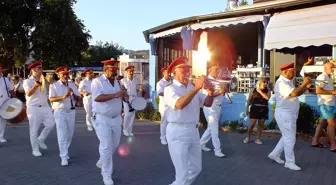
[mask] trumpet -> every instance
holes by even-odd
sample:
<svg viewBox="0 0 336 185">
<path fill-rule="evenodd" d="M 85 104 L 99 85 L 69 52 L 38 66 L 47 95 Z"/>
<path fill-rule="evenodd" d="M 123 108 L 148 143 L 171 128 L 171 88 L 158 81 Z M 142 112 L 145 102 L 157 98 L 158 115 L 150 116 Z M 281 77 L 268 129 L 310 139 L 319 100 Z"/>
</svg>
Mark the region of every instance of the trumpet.
<svg viewBox="0 0 336 185">
<path fill-rule="evenodd" d="M 234 78 L 233 78 L 230 80 L 226 80 L 214 79 L 206 78 L 206 80 L 212 84 L 214 87 L 215 85 L 215 89 L 221 89 L 222 85 L 223 86 L 231 85 L 229 86 L 233 89 L 236 85 L 237 82 L 236 82 Z M 191 78 L 188 79 L 190 80 L 196 80 L 199 78 L 195 78 L 191 77 Z"/>
</svg>

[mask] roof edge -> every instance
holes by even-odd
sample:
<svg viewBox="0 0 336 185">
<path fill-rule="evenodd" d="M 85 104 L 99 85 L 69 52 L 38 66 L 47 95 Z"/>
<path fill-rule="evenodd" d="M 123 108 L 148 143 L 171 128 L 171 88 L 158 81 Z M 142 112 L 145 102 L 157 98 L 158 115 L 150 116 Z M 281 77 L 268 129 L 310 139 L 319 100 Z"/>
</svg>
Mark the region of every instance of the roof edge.
<svg viewBox="0 0 336 185">
<path fill-rule="evenodd" d="M 180 19 L 174 20 L 170 22 L 157 26 L 147 30 L 143 31 L 143 34 L 147 43 L 149 43 L 149 35 L 155 33 L 163 31 L 174 28 L 180 26 L 191 24 L 206 20 L 225 18 L 231 16 L 233 17 L 248 13 L 255 13 L 269 9 L 276 9 L 295 6 L 324 1 L 322 0 L 290 0 L 286 1 L 282 0 L 280 0 L 272 3 L 270 2 L 258 3 L 250 5 L 239 7 L 234 10 L 230 11 L 215 13 L 201 15 L 188 17 Z"/>
</svg>

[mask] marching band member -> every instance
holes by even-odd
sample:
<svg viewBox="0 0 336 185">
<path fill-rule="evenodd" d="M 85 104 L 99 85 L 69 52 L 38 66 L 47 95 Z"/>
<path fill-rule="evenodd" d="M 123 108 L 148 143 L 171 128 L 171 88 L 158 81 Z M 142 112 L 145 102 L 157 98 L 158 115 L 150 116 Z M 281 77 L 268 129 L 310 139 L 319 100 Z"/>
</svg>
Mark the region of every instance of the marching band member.
<svg viewBox="0 0 336 185">
<path fill-rule="evenodd" d="M 2 106 L 5 101 L 11 98 L 11 94 L 13 96 L 15 96 L 15 94 L 12 83 L 10 82 L 8 78 L 4 77 L 2 71 L 3 66 L 4 65 L 0 64 L 0 107 Z M 7 120 L 3 119 L 0 115 L 0 142 L 3 143 L 7 142 L 7 141 L 4 137 L 5 129 L 7 122 Z"/>
<path fill-rule="evenodd" d="M 161 69 L 161 70 L 163 77 L 157 84 L 156 89 L 157 89 L 157 93 L 159 96 L 159 111 L 161 116 L 160 133 L 160 139 L 162 144 L 165 145 L 167 144 L 166 135 L 166 128 L 168 123 L 167 120 L 167 113 L 168 109 L 167 105 L 164 101 L 164 88 L 171 83 L 170 78 L 170 76 L 167 70 L 167 67 L 165 67 Z"/>
<path fill-rule="evenodd" d="M 213 88 L 209 88 L 208 92 L 208 96 L 199 92 L 202 88 L 206 88 L 212 85 L 206 82 L 204 75 L 196 81 L 195 86 L 191 84 L 189 80 L 190 76 L 190 70 L 191 66 L 187 65 L 187 57 L 179 57 L 172 62 L 168 67 L 168 72 L 172 72 L 174 75 L 174 79 L 171 85 L 164 88 L 164 100 L 168 105 L 170 110 L 167 116 L 168 123 L 167 128 L 167 139 L 169 152 L 175 169 L 175 180 L 171 185 L 191 185 L 202 169 L 202 157 L 198 127 L 199 117 L 194 115 L 199 115 L 200 107 L 204 105 L 210 107 L 214 101 L 213 93 L 214 95 Z"/>
<path fill-rule="evenodd" d="M 137 87 L 139 84 L 138 79 L 137 79 L 133 77 L 134 73 L 134 66 L 129 66 L 125 68 L 126 73 L 127 71 L 127 76 L 120 81 L 123 86 L 127 89 L 127 93 L 129 98 L 130 103 L 136 96 L 137 98 L 137 93 L 138 91 L 141 92 L 141 89 L 137 89 Z M 124 117 L 123 132 L 125 136 L 133 136 L 133 135 L 132 131 L 135 117 L 135 111 L 130 112 L 128 104 L 125 102 L 123 102 L 124 111 L 125 115 Z"/>
<path fill-rule="evenodd" d="M 118 146 L 120 141 L 121 135 L 121 126 L 122 122 L 121 113 L 122 102 L 121 98 L 127 96 L 126 92 L 122 91 L 118 82 L 116 78 L 118 68 L 114 66 L 104 65 L 104 74 L 99 77 L 94 79 L 91 86 L 93 103 L 93 115 L 92 122 L 97 135 L 100 142 L 99 146 L 99 150 L 100 158 L 96 165 L 101 168 L 101 172 L 103 179 L 105 185 L 113 185 L 114 183 L 111 177 L 113 170 L 113 162 L 112 157 Z M 111 61 L 105 63 L 112 63 Z"/>
<path fill-rule="evenodd" d="M 43 70 L 42 67 L 42 63 L 38 61 L 31 64 L 27 67 L 31 70 L 31 75 L 28 79 L 24 80 L 23 86 L 25 91 L 26 97 L 27 112 L 27 116 L 29 121 L 30 134 L 30 138 L 32 149 L 32 154 L 37 157 L 42 156 L 41 151 L 40 153 L 39 147 L 44 150 L 47 149 L 45 142 L 46 139 L 53 128 L 55 124 L 55 122 L 51 107 L 50 107 L 48 99 L 47 91 L 45 88 L 45 83 L 44 78 L 42 74 Z M 45 126 L 38 137 L 38 131 L 40 127 L 42 122 Z"/>
<path fill-rule="evenodd" d="M 295 76 L 295 72 L 294 63 L 288 63 L 290 64 L 285 64 L 280 67 L 281 74 L 278 80 L 277 80 L 274 88 L 276 100 L 276 105 L 275 112 L 274 116 L 281 132 L 282 136 L 278 143 L 272 152 L 267 156 L 271 159 L 280 164 L 285 163 L 284 167 L 293 170 L 300 170 L 302 169 L 295 164 L 294 147 L 296 140 L 296 123 L 298 115 L 299 109 L 299 103 L 298 96 L 302 95 L 310 85 L 311 81 L 309 77 L 305 77 L 302 84 L 296 88 L 293 83 L 293 79 Z M 279 157 L 284 150 L 286 162 L 285 162 Z"/>
<path fill-rule="evenodd" d="M 92 122 L 91 124 L 92 110 L 92 102 L 91 89 L 91 85 L 93 77 L 93 72 L 91 68 L 84 70 L 83 74 L 85 77 L 85 79 L 80 82 L 79 85 L 79 91 L 82 96 L 83 94 L 83 100 L 84 108 L 86 112 L 86 122 L 88 131 L 93 131 Z"/>
<path fill-rule="evenodd" d="M 61 166 L 67 166 L 69 157 L 68 153 L 68 149 L 71 143 L 74 131 L 75 123 L 75 100 L 79 100 L 80 94 L 77 89 L 74 83 L 73 83 L 68 80 L 69 74 L 69 69 L 66 65 L 61 67 L 57 68 L 55 72 L 59 75 L 59 80 L 50 86 L 49 93 L 49 98 L 52 103 L 52 107 L 54 111 L 54 115 L 56 124 L 58 143 L 60 152 L 61 162 Z"/>
<path fill-rule="evenodd" d="M 223 86 L 220 90 L 216 90 L 214 96 L 214 101 L 211 107 L 203 107 L 204 115 L 208 123 L 208 126 L 206 130 L 200 140 L 201 148 L 204 151 L 210 151 L 212 150 L 206 147 L 206 143 L 211 139 L 214 147 L 214 155 L 218 157 L 225 157 L 221 150 L 221 146 L 220 141 L 218 136 L 219 128 L 219 122 L 221 111 L 221 105 L 223 101 L 224 97 L 225 90 Z M 220 68 L 218 64 L 213 62 L 214 63 L 208 63 L 209 71 L 208 79 L 216 79 L 219 73 Z M 207 95 L 207 91 L 203 88 L 201 92 Z"/>
</svg>

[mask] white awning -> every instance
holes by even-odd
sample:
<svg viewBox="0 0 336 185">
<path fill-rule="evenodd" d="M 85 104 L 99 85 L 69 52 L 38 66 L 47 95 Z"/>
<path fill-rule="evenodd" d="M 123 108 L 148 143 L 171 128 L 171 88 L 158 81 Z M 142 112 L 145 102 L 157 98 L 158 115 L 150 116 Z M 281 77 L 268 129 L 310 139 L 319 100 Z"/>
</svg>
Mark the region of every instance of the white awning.
<svg viewBox="0 0 336 185">
<path fill-rule="evenodd" d="M 167 37 L 173 35 L 177 33 L 180 33 L 183 27 L 178 27 L 176 28 L 175 28 L 161 32 L 154 34 L 153 33 L 153 38 Z"/>
<path fill-rule="evenodd" d="M 191 29 L 194 30 L 202 29 L 219 27 L 223 27 L 232 26 L 240 24 L 253 23 L 260 21 L 264 22 L 263 21 L 270 15 L 253 15 L 249 16 L 239 17 L 233 18 L 223 19 L 208 21 L 206 21 L 195 24 L 190 25 Z M 181 32 L 181 31 L 184 26 L 180 26 L 182 27 L 179 27 L 168 30 L 154 34 L 153 33 L 153 38 L 167 37 Z"/>
<path fill-rule="evenodd" d="M 265 17 L 269 16 L 268 15 L 264 16 L 265 15 L 250 15 L 252 16 L 247 16 L 239 17 L 224 19 L 208 21 L 206 21 L 196 24 L 191 25 L 191 28 L 194 30 L 210 28 L 221 27 L 229 27 L 227 26 L 242 24 L 259 22 L 259 21 L 263 22 Z"/>
<path fill-rule="evenodd" d="M 268 25 L 266 29 L 265 42 L 265 49 L 271 50 L 269 49 L 293 48 L 298 47 L 319 46 L 327 44 L 330 45 L 336 45 L 336 4 L 331 4 L 333 5 L 328 5 L 292 11 L 285 12 L 277 14 L 271 17 Z"/>
</svg>

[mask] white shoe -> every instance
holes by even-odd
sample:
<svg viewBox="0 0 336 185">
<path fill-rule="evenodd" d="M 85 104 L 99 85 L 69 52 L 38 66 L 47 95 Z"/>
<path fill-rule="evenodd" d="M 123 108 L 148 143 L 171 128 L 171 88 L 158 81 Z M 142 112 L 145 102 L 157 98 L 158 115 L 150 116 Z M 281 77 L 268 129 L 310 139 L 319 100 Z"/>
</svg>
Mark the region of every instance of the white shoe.
<svg viewBox="0 0 336 185">
<path fill-rule="evenodd" d="M 102 164 L 98 161 L 96 164 L 96 167 L 101 169 L 102 168 Z"/>
<path fill-rule="evenodd" d="M 257 139 L 256 138 L 255 143 L 260 145 L 264 143 L 259 139 Z"/>
<path fill-rule="evenodd" d="M 128 133 L 124 131 L 123 134 L 128 137 L 129 135 L 130 137 L 129 133 Z"/>
<path fill-rule="evenodd" d="M 32 154 L 33 156 L 38 157 L 42 156 L 42 153 L 39 151 L 33 151 Z"/>
<path fill-rule="evenodd" d="M 46 144 L 42 141 L 38 140 L 39 147 L 44 150 L 47 150 L 47 148 Z"/>
<path fill-rule="evenodd" d="M 276 157 L 270 154 L 267 156 L 272 160 L 273 160 L 278 163 L 280 164 L 284 164 L 284 159 L 283 161 L 280 157 Z"/>
<path fill-rule="evenodd" d="M 68 166 L 68 160 L 64 159 L 62 159 L 61 164 L 61 166 Z"/>
<path fill-rule="evenodd" d="M 93 127 L 91 126 L 87 126 L 87 130 L 89 131 L 93 131 Z"/>
<path fill-rule="evenodd" d="M 249 139 L 250 138 L 246 137 L 243 142 L 243 143 L 248 144 L 249 143 Z"/>
<path fill-rule="evenodd" d="M 129 133 L 129 136 L 134 136 L 134 134 L 133 133 Z"/>
<path fill-rule="evenodd" d="M 104 180 L 104 185 L 114 185 L 114 183 L 112 179 L 110 178 Z"/>
<path fill-rule="evenodd" d="M 211 149 L 206 147 L 205 145 L 201 145 L 201 149 L 204 151 L 208 152 L 212 150 Z"/>
<path fill-rule="evenodd" d="M 223 158 L 221 157 L 225 157 L 225 155 L 221 152 L 215 152 L 215 156 L 218 157 Z"/>
<path fill-rule="evenodd" d="M 167 145 L 168 144 L 166 140 L 161 140 L 161 144 L 163 145 Z"/>
<path fill-rule="evenodd" d="M 2 138 L 0 138 L 0 142 L 2 143 L 6 143 L 8 141 L 6 139 Z"/>
<path fill-rule="evenodd" d="M 290 169 L 290 170 L 299 171 L 302 169 L 294 163 L 285 163 L 284 167 Z"/>
</svg>

